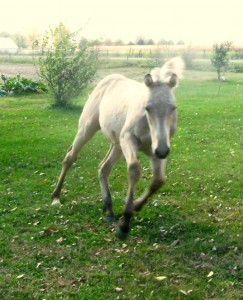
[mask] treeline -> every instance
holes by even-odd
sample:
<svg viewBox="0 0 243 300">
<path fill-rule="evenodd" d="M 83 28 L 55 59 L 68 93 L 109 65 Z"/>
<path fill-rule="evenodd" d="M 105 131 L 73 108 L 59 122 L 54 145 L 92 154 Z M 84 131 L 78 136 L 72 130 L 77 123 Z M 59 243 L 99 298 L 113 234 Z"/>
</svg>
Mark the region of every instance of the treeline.
<svg viewBox="0 0 243 300">
<path fill-rule="evenodd" d="M 89 40 L 82 36 L 78 42 L 80 48 L 87 45 L 102 46 L 113 46 L 136 45 L 185 45 L 184 41 L 180 40 L 175 42 L 171 40 L 161 39 L 157 41 L 150 38 L 146 38 L 142 36 L 138 36 L 134 41 L 125 42 L 121 39 L 113 40 L 109 38 L 104 39 L 102 38 L 93 40 Z M 43 38 L 43 34 L 36 31 L 24 35 L 20 33 L 11 34 L 7 32 L 0 32 L 0 37 L 9 37 L 15 42 L 19 49 L 38 49 L 40 42 Z M 69 30 L 65 28 L 67 31 Z"/>
<path fill-rule="evenodd" d="M 87 43 L 92 43 L 93 45 L 102 46 L 115 46 L 134 45 L 185 45 L 185 42 L 182 40 L 175 42 L 171 40 L 161 39 L 157 41 L 157 42 L 152 39 L 151 38 L 147 39 L 143 37 L 137 37 L 134 41 L 130 41 L 127 43 L 126 43 L 122 40 L 121 39 L 113 40 L 109 38 L 105 39 L 98 39 L 90 41 L 89 42 L 86 38 L 82 38 L 80 41 L 81 45 Z"/>
</svg>

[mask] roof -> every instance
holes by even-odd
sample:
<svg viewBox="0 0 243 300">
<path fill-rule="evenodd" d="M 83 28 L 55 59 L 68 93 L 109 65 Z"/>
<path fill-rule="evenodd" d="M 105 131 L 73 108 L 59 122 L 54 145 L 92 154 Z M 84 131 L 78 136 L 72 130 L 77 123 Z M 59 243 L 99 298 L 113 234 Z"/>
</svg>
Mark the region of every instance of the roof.
<svg viewBox="0 0 243 300">
<path fill-rule="evenodd" d="M 18 47 L 14 41 L 10 38 L 0 38 L 0 49 L 16 49 L 17 51 Z"/>
</svg>

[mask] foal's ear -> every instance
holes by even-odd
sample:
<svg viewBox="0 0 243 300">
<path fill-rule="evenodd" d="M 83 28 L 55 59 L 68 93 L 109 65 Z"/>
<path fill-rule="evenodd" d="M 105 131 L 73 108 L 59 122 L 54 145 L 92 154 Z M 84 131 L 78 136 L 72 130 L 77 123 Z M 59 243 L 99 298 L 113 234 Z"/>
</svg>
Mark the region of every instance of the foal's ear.
<svg viewBox="0 0 243 300">
<path fill-rule="evenodd" d="M 153 80 L 151 74 L 147 74 L 144 79 L 144 81 L 146 85 L 146 86 L 151 87 L 153 84 Z"/>
<path fill-rule="evenodd" d="M 178 76 L 176 74 L 172 74 L 168 82 L 168 86 L 171 88 L 173 88 L 177 85 L 178 81 Z"/>
</svg>

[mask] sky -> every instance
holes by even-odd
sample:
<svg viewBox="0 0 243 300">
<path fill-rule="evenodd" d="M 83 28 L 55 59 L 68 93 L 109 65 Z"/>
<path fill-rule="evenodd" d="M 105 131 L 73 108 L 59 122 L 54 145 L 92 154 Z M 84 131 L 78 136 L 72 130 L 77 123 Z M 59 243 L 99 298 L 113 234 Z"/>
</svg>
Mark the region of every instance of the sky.
<svg viewBox="0 0 243 300">
<path fill-rule="evenodd" d="M 43 33 L 50 27 L 55 27 L 61 22 L 65 24 L 71 31 L 76 31 L 82 28 L 81 35 L 89 39 L 110 38 L 114 41 L 120 39 L 125 42 L 134 41 L 140 36 L 148 39 L 152 38 L 156 43 L 160 39 L 171 40 L 175 42 L 182 40 L 187 43 L 197 45 L 210 44 L 223 41 L 231 41 L 236 45 L 243 45 L 243 0 L 232 0 L 230 1 L 222 0 L 118 0 L 0 0 L 0 32 L 27 34 L 35 32 Z"/>
</svg>

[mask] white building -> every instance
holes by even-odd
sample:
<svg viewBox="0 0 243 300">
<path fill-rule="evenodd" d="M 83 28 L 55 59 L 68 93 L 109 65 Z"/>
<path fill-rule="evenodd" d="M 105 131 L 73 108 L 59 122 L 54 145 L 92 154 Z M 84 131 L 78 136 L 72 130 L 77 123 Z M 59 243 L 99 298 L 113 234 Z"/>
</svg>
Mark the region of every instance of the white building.
<svg viewBox="0 0 243 300">
<path fill-rule="evenodd" d="M 15 43 L 11 38 L 4 38 L 0 37 L 0 53 L 13 54 L 17 53 L 18 49 L 18 47 Z"/>
</svg>

